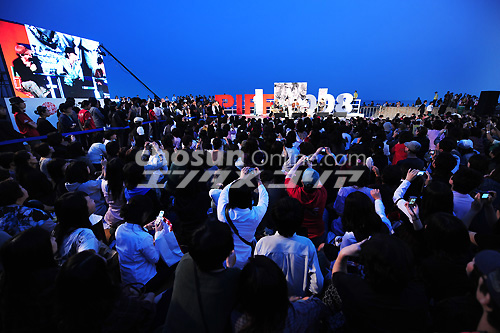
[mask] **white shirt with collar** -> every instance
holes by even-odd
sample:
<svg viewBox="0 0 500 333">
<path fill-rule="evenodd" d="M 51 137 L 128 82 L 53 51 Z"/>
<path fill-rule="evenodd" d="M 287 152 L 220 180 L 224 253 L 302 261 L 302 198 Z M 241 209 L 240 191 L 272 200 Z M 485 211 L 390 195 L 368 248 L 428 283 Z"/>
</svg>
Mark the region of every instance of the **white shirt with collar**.
<svg viewBox="0 0 500 333">
<path fill-rule="evenodd" d="M 229 209 L 229 216 L 234 225 L 237 229 L 241 237 L 243 237 L 246 241 L 251 242 L 255 239 L 254 237 L 256 229 L 266 212 L 268 207 L 269 197 L 266 189 L 263 185 L 259 185 L 258 189 L 259 193 L 259 201 L 258 205 L 251 208 L 242 209 L 240 208 Z M 236 255 L 236 263 L 234 267 L 241 268 L 245 265 L 251 255 L 251 247 L 243 242 L 233 231 L 234 250 Z M 225 212 L 226 205 L 229 203 L 229 191 L 231 184 L 229 184 L 221 192 L 218 200 L 217 209 L 218 220 L 227 223 Z"/>
<path fill-rule="evenodd" d="M 160 256 L 159 251 L 156 249 L 153 236 L 148 233 L 144 228 L 136 224 L 128 223 L 124 223 L 117 228 L 116 233 L 116 248 L 118 253 L 121 273 L 123 283 L 127 284 L 132 283 L 140 283 L 145 284 L 156 275 L 156 265 Z"/>
<path fill-rule="evenodd" d="M 291 237 L 285 237 L 276 232 L 275 235 L 265 237 L 259 240 L 256 246 L 255 255 L 263 255 L 273 260 L 282 270 L 287 280 L 289 296 L 306 296 L 309 292 L 313 294 L 318 294 L 323 288 L 324 279 L 319 264 L 317 253 L 314 245 L 309 238 L 301 236 L 295 234 Z"/>
<path fill-rule="evenodd" d="M 457 217 L 462 220 L 465 216 L 470 210 L 471 209 L 471 205 L 474 200 L 469 194 L 462 194 L 458 192 L 452 190 L 453 194 L 453 211 L 456 217 Z"/>
</svg>

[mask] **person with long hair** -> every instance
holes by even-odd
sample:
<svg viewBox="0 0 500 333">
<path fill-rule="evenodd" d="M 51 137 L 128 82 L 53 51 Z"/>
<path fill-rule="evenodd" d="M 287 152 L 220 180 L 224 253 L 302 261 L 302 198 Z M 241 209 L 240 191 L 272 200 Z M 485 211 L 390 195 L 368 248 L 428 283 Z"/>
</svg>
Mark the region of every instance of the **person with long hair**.
<svg viewBox="0 0 500 333">
<path fill-rule="evenodd" d="M 63 264 L 68 258 L 77 253 L 87 250 L 92 250 L 97 253 L 99 252 L 99 243 L 92 229 L 92 225 L 88 217 L 95 211 L 95 202 L 84 192 L 77 191 L 75 192 L 69 192 L 61 196 L 55 203 L 55 213 L 58 220 L 58 224 L 54 231 L 55 238 L 58 246 L 58 250 L 56 258 L 60 264 Z"/>
<path fill-rule="evenodd" d="M 120 158 L 114 158 L 107 163 L 105 170 L 104 179 L 101 184 L 101 188 L 105 199 L 108 206 L 108 210 L 104 216 L 105 230 L 109 230 L 109 235 L 110 239 L 113 239 L 117 227 L 123 222 L 123 218 L 120 215 L 120 209 L 126 202 L 124 194 L 124 175 L 123 168 L 125 164 Z"/>
<path fill-rule="evenodd" d="M 4 332 L 42 332 L 57 331 L 53 316 L 55 297 L 53 287 L 58 272 L 58 268 L 53 256 L 58 247 L 48 231 L 40 227 L 33 227 L 22 232 L 7 241 L 0 250 L 0 257 L 4 270 L 0 285 L 0 302 L 1 324 L 0 329 Z"/>
<path fill-rule="evenodd" d="M 286 280 L 279 266 L 272 260 L 264 256 L 257 256 L 250 259 L 241 272 L 238 285 L 238 305 L 232 316 L 233 328 L 235 332 L 298 332 L 313 331 L 321 318 L 327 314 L 326 306 L 317 298 L 313 297 L 307 299 L 290 302 Z"/>
</svg>

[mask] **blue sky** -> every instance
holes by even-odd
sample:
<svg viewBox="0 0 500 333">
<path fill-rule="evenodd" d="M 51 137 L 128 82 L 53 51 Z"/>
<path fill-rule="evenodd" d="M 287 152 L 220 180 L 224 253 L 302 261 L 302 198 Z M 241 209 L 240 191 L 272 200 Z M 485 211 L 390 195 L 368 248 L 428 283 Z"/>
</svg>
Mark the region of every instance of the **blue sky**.
<svg viewBox="0 0 500 333">
<path fill-rule="evenodd" d="M 415 100 L 417 96 L 431 99 L 436 89 L 442 97 L 447 90 L 477 94 L 482 90 L 500 90 L 500 0 L 349 0 L 201 1 L 197 0 L 167 1 L 74 1 L 52 0 L 48 2 L 4 0 L 0 5 L 0 18 L 30 24 L 100 41 L 160 96 L 176 94 L 249 94 L 256 88 L 263 88 L 265 93 L 273 93 L 273 82 L 308 81 L 308 93 L 317 94 L 318 88 L 328 88 L 333 95 L 357 90 L 362 100 Z M 145 95 L 150 93 L 108 56 L 105 60 L 111 95 Z"/>
</svg>

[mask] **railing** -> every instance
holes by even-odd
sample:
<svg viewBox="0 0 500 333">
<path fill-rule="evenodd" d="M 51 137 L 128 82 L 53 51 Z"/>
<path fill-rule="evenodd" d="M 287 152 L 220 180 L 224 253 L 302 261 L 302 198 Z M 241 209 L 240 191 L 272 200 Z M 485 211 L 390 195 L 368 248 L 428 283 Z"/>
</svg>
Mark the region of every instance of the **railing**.
<svg viewBox="0 0 500 333">
<path fill-rule="evenodd" d="M 364 106 L 360 108 L 360 113 L 362 113 L 366 118 L 377 117 L 380 113 L 382 107 L 380 105 L 378 106 Z"/>
</svg>

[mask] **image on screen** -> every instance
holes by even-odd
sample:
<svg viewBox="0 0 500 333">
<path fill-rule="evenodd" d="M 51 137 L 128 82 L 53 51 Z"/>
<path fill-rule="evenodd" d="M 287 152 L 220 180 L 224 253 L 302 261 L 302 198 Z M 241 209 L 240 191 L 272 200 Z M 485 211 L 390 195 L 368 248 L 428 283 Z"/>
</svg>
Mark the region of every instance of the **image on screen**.
<svg viewBox="0 0 500 333">
<path fill-rule="evenodd" d="M 109 97 L 109 92 L 103 58 L 104 54 L 99 48 L 99 42 L 29 25 L 23 25 L 15 23 L 0 21 L 0 44 L 16 95 L 23 98 L 56 98 L 79 97 L 83 98 L 94 97 L 100 99 Z"/>
</svg>

